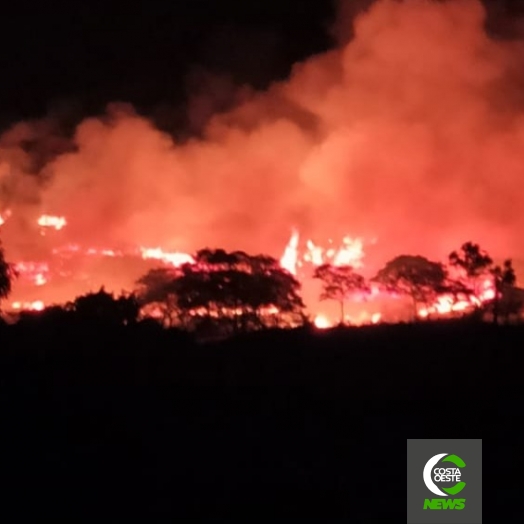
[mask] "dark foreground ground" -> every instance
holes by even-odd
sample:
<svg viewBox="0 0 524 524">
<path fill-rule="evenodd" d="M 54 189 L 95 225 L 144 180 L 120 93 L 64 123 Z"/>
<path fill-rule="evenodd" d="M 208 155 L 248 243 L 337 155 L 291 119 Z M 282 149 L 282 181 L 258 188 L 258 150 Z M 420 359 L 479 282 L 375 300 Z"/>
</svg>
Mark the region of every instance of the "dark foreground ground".
<svg viewBox="0 0 524 524">
<path fill-rule="evenodd" d="M 498 327 L 464 322 L 460 323 L 387 326 L 319 333 L 304 331 L 266 333 L 204 347 L 195 345 L 179 334 L 149 327 L 109 328 L 98 325 L 47 323 L 0 327 L 1 442 L 0 472 L 4 480 L 0 497 L 2 522 L 15 522 L 31 515 L 32 522 L 69 517 L 73 521 L 169 522 L 182 517 L 214 519 L 238 516 L 248 521 L 264 518 L 298 518 L 321 522 L 405 522 L 406 490 L 406 438 L 484 438 L 484 512 L 506 509 L 493 522 L 519 522 L 523 464 L 522 353 L 524 349 L 524 327 Z"/>
</svg>

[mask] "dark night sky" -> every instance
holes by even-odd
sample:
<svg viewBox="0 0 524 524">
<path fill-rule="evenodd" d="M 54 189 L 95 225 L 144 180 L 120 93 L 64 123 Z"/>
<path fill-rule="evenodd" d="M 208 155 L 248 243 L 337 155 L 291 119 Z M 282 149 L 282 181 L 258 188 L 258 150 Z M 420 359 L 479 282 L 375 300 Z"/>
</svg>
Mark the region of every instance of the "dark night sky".
<svg viewBox="0 0 524 524">
<path fill-rule="evenodd" d="M 2 9 L 2 30 L 0 34 L 0 70 L 2 74 L 0 89 L 0 118 L 3 124 L 13 120 L 43 116 L 46 112 L 62 108 L 82 114 L 101 111 L 109 101 L 125 101 L 133 103 L 141 112 L 149 113 L 167 105 L 178 107 L 183 105 L 188 87 L 188 75 L 198 67 L 217 73 L 228 73 L 236 83 L 246 83 L 261 89 L 271 81 L 287 75 L 293 63 L 330 47 L 333 43 L 328 30 L 335 17 L 335 2 L 328 0 L 181 0 L 116 3 L 95 1 L 85 2 L 28 2 L 23 0 L 11 3 Z M 505 9 L 514 12 L 520 11 L 521 2 L 503 2 L 496 0 L 493 11 L 499 13 Z"/>
<path fill-rule="evenodd" d="M 297 0 L 281 0 L 277 2 L 255 1 L 165 0 L 161 2 L 128 2 L 126 7 L 105 2 L 75 2 L 51 9 L 48 3 L 42 2 L 33 7 L 17 1 L 2 13 L 4 31 L 0 32 L 0 70 L 2 74 L 0 93 L 0 112 L 11 117 L 28 117 L 35 116 L 64 101 L 80 101 L 84 108 L 95 109 L 112 100 L 129 101 L 146 110 L 158 104 L 181 102 L 185 93 L 187 75 L 198 65 L 207 70 L 230 74 L 236 82 L 262 87 L 272 79 L 286 76 L 292 63 L 327 48 L 331 44 L 326 30 L 335 12 L 329 1 Z"/>
</svg>

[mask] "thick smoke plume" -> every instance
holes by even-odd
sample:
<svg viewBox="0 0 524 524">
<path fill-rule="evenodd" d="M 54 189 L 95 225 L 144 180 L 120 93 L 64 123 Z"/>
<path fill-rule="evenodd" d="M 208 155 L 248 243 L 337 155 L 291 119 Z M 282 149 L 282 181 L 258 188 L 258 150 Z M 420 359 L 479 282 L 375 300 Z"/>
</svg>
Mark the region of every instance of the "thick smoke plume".
<svg viewBox="0 0 524 524">
<path fill-rule="evenodd" d="M 346 234 L 376 240 L 376 265 L 401 252 L 441 257 L 468 239 L 478 242 L 495 256 L 524 257 L 524 246 L 519 243 L 524 224 L 523 188 L 524 156 L 523 43 L 491 39 L 485 29 L 485 11 L 480 1 L 380 0 L 355 19 L 349 43 L 295 66 L 289 79 L 260 94 L 247 91 L 237 109 L 211 118 L 203 137 L 179 145 L 125 105 L 110 105 L 107 116 L 84 120 L 76 130 L 73 144 L 64 145 L 52 126 L 20 124 L 0 138 L 0 176 L 2 205 L 10 208 L 19 225 L 2 234 L 7 253 L 19 255 L 32 244 L 24 238 L 34 217 L 44 213 L 67 216 L 68 226 L 63 233 L 72 242 L 99 246 L 144 245 L 189 251 L 206 246 L 240 249 L 280 256 L 293 226 L 312 239 L 340 238 Z M 56 152 L 49 160 L 41 153 L 46 146 Z M 27 146 L 27 141 L 41 144 L 37 152 Z"/>
</svg>

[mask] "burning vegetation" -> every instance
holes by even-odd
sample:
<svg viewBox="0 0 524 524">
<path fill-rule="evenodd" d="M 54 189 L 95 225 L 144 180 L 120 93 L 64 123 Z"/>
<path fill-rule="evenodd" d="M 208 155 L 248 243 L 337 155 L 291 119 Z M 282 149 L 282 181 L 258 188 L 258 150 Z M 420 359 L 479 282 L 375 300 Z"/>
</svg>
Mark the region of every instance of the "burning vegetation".
<svg viewBox="0 0 524 524">
<path fill-rule="evenodd" d="M 249 255 L 244 252 L 206 249 L 190 254 L 179 252 L 165 252 L 160 248 L 138 247 L 120 250 L 89 248 L 69 244 L 52 250 L 52 259 L 45 261 L 24 261 L 11 264 L 3 261 L 3 299 L 11 295 L 11 281 L 15 282 L 25 296 L 11 301 L 7 309 L 13 312 L 53 310 L 57 308 L 101 318 L 105 317 L 125 323 L 148 317 L 155 318 L 165 326 L 216 336 L 274 327 L 295 327 L 311 321 L 320 330 L 337 324 L 356 325 L 445 317 L 475 313 L 490 314 L 495 320 L 517 318 L 524 304 L 521 292 L 516 287 L 516 278 L 511 260 L 506 260 L 502 266 L 495 266 L 490 256 L 477 245 L 469 242 L 450 254 L 445 265 L 418 255 L 401 255 L 392 259 L 374 275 L 366 274 L 364 241 L 345 236 L 339 246 L 330 240 L 324 249 L 308 239 L 302 247 L 299 231 L 294 230 L 280 260 L 264 255 Z M 124 290 L 117 299 L 104 290 L 102 265 L 109 262 L 106 276 L 115 283 L 114 272 L 120 263 L 136 272 L 133 286 Z M 67 224 L 66 218 L 47 215 L 36 220 L 38 227 L 52 229 L 58 234 Z M 75 300 L 53 300 L 63 281 L 65 292 L 84 288 Z M 322 310 L 326 301 L 338 305 L 338 314 L 332 309 Z M 313 299 L 304 303 L 302 290 Z M 99 293 L 92 293 L 93 284 L 100 287 Z M 94 284 L 95 275 L 100 281 Z"/>
<path fill-rule="evenodd" d="M 63 304 L 103 286 L 112 292 L 143 293 L 144 276 L 176 281 L 197 277 L 202 266 L 202 246 L 220 246 L 229 257 L 241 248 L 245 260 L 256 261 L 245 253 L 267 253 L 280 262 L 270 270 L 280 278 L 299 282 L 306 313 L 319 328 L 341 323 L 359 324 L 461 314 L 491 305 L 495 318 L 518 299 L 511 263 L 497 267 L 491 260 L 476 266 L 468 256 L 488 257 L 475 245 L 466 245 L 443 263 L 438 262 L 467 238 L 480 242 L 498 262 L 508 256 L 524 260 L 520 239 L 524 221 L 521 202 L 524 107 L 521 94 L 523 45 L 519 40 L 494 38 L 486 29 L 486 12 L 478 0 L 435 2 L 379 0 L 346 27 L 342 18 L 338 26 L 339 41 L 333 50 L 295 65 L 288 79 L 258 93 L 240 89 L 236 108 L 211 117 L 201 137 L 181 142 L 163 132 L 127 104 L 109 104 L 106 114 L 79 122 L 71 137 L 51 118 L 18 123 L 0 135 L 0 234 L 16 277 L 6 310 L 41 310 L 53 304 Z M 252 317 L 248 324 L 270 325 L 285 308 L 266 300 L 265 304 L 243 306 L 243 314 Z M 179 316 L 181 293 L 178 288 L 161 307 L 148 303 L 142 308 L 172 324 Z M 214 297 L 213 316 L 223 312 L 234 324 L 238 308 Z M 200 298 L 189 317 L 212 313 Z M 215 268 L 206 272 L 217 287 L 224 274 Z M 50 153 L 36 159 L 34 151 Z M 239 272 L 236 261 L 228 271 Z M 291 226 L 296 228 L 285 247 Z"/>
</svg>

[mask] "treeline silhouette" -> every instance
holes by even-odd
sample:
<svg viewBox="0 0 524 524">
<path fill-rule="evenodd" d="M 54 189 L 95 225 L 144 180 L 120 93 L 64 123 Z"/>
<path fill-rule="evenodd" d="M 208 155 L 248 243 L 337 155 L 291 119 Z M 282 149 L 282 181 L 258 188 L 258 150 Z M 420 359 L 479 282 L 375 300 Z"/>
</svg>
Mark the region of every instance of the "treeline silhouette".
<svg viewBox="0 0 524 524">
<path fill-rule="evenodd" d="M 268 258 L 246 261 L 242 253 L 232 254 L 238 271 L 230 269 L 230 253 L 206 251 L 203 258 L 216 269 L 200 276 L 198 267 L 185 266 L 170 280 L 168 298 L 177 305 L 165 317 L 172 318 L 194 309 L 211 320 L 246 314 L 247 318 L 227 322 L 228 339 L 202 341 L 181 324 L 139 318 L 143 305 L 139 294 L 114 297 L 103 290 L 76 299 L 69 305 L 21 315 L 17 324 L 0 324 L 0 357 L 2 473 L 7 482 L 2 491 L 2 513 L 22 519 L 50 519 L 165 522 L 180 518 L 216 520 L 237 517 L 248 519 L 300 518 L 318 521 L 387 522 L 405 519 L 405 438 L 484 438 L 512 458 L 495 464 L 494 478 L 508 478 L 523 466 L 519 451 L 524 429 L 520 407 L 524 325 L 479 322 L 477 317 L 361 327 L 342 326 L 321 332 L 302 318 L 302 305 L 296 280 Z M 518 484 L 505 482 L 491 488 L 492 500 L 517 500 Z M 484 267 L 503 285 L 509 285 L 508 266 L 494 269 L 491 262 Z M 505 504 L 505 522 L 518 517 L 518 504 Z M 288 305 L 275 316 L 271 306 L 281 297 Z M 279 285 L 268 290 L 268 282 L 278 270 Z M 413 273 L 410 265 L 401 276 L 404 283 Z M 376 483 L 383 487 L 377 503 Z M 204 278 L 204 287 L 190 285 Z M 466 264 L 463 251 L 456 258 Z M 203 297 L 215 297 L 211 306 Z M 299 325 L 282 329 L 290 321 Z"/>
<path fill-rule="evenodd" d="M 287 328 L 312 325 L 300 294 L 301 286 L 298 280 L 275 259 L 266 255 L 249 255 L 240 251 L 233 252 L 205 249 L 197 252 L 192 263 L 176 267 L 166 266 L 152 269 L 138 280 L 134 291 L 117 297 L 101 288 L 98 292 L 88 293 L 63 306 L 51 306 L 41 313 L 22 312 L 19 317 L 22 322 L 53 319 L 74 322 L 78 319 L 113 325 L 129 325 L 145 318 L 154 318 L 165 327 L 177 327 L 195 335 L 202 340 L 211 340 L 264 329 Z M 501 266 L 495 266 L 490 256 L 476 244 L 469 242 L 449 255 L 447 265 L 420 256 L 402 255 L 390 260 L 370 281 L 358 274 L 351 265 L 324 264 L 315 268 L 310 277 L 321 281 L 320 300 L 333 300 L 340 304 L 340 324 L 346 324 L 345 302 L 371 298 L 372 287 L 411 299 L 411 320 L 419 320 L 422 307 L 426 318 L 431 318 L 432 307 L 440 296 L 446 295 L 451 313 L 455 304 L 470 305 L 460 309 L 481 318 L 489 314 L 495 323 L 520 320 L 524 302 L 524 293 L 516 288 L 516 276 L 510 259 Z M 0 261 L 0 298 L 8 296 L 15 273 L 1 254 Z M 481 298 L 486 291 L 486 283 L 490 285 L 492 296 Z"/>
</svg>

